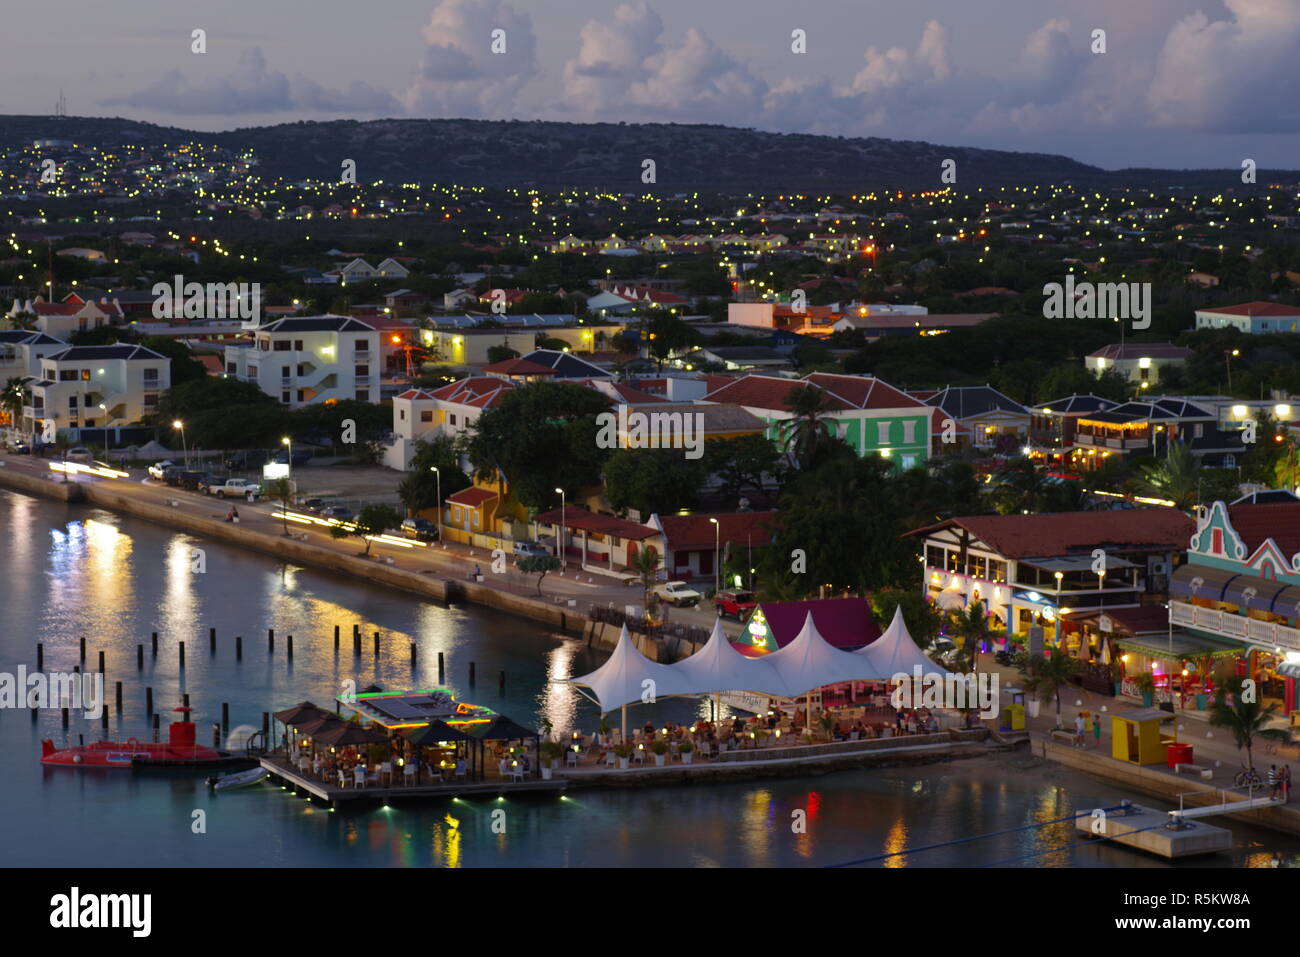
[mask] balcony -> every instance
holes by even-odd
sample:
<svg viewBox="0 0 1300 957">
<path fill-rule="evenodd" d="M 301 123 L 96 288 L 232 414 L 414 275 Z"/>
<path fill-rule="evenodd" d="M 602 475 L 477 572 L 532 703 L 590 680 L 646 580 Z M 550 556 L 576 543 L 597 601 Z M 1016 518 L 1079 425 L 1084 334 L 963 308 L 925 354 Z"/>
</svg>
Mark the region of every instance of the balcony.
<svg viewBox="0 0 1300 957">
<path fill-rule="evenodd" d="M 1215 610 L 1174 600 L 1171 604 L 1171 619 L 1174 624 L 1188 626 L 1227 638 L 1247 641 L 1257 644 L 1300 651 L 1300 630 L 1279 624 L 1262 621 L 1229 612 Z"/>
</svg>

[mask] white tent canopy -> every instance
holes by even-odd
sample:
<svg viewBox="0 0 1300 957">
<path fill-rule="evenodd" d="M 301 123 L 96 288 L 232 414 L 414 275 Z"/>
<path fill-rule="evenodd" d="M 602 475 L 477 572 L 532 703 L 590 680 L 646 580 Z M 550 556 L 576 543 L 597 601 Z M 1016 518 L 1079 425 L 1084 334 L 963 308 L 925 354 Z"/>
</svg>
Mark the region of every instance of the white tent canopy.
<svg viewBox="0 0 1300 957">
<path fill-rule="evenodd" d="M 603 712 L 607 712 L 626 704 L 641 702 L 648 687 L 655 698 L 693 693 L 682 674 L 671 666 L 651 661 L 635 648 L 624 625 L 618 642 L 609 659 L 595 671 L 570 681 L 590 688 Z M 651 687 L 643 683 L 648 679 L 654 682 Z"/>
<path fill-rule="evenodd" d="M 916 666 L 920 666 L 923 674 L 936 670 L 936 664 L 920 651 L 907 629 L 899 606 L 886 631 L 874 642 L 849 654 L 866 658 L 871 664 L 876 673 L 875 680 L 886 680 L 900 673 L 912 675 Z"/>
<path fill-rule="evenodd" d="M 797 638 L 774 653 L 750 660 L 735 650 L 717 622 L 709 641 L 693 655 L 670 666 L 652 662 L 635 649 L 624 626 L 614 653 L 601 667 L 590 673 L 567 681 L 590 689 L 603 713 L 642 700 L 645 679 L 653 679 L 655 697 L 708 694 L 723 691 L 746 691 L 794 699 L 820 687 L 848 681 L 884 681 L 901 671 L 911 674 L 912 665 L 920 663 L 927 672 L 936 666 L 919 652 L 898 615 L 885 635 L 858 652 L 846 652 L 827 643 L 816 628 L 810 612 Z M 876 655 L 867 653 L 878 646 Z"/>
</svg>

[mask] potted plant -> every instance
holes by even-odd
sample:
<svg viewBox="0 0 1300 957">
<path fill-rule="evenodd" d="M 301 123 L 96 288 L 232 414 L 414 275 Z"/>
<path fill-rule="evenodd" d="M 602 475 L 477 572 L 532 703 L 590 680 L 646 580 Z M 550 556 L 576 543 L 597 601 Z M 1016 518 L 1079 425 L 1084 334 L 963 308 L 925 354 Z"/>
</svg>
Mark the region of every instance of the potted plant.
<svg viewBox="0 0 1300 957">
<path fill-rule="evenodd" d="M 661 739 L 657 739 L 651 743 L 650 748 L 654 755 L 656 766 L 661 767 L 665 765 L 666 757 L 669 747 L 667 742 Z"/>
<path fill-rule="evenodd" d="M 822 731 L 825 735 L 828 742 L 832 740 L 832 733 L 834 722 L 829 714 L 824 714 L 818 717 L 818 724 Z"/>
<path fill-rule="evenodd" d="M 632 750 L 631 746 L 626 744 L 619 744 L 612 749 L 619 761 L 619 769 L 626 770 L 629 766 L 629 762 Z"/>
<path fill-rule="evenodd" d="M 611 732 L 611 729 L 604 717 L 602 716 L 598 731 L 597 743 L 603 745 L 606 743 Z"/>
<path fill-rule="evenodd" d="M 810 745 L 814 743 L 814 736 L 810 733 L 805 733 L 803 736 L 804 743 L 807 745 Z"/>
<path fill-rule="evenodd" d="M 564 748 L 557 741 L 545 740 L 540 744 L 540 752 L 542 759 L 542 777 L 547 780 L 551 779 L 553 769 L 557 767 L 564 754 Z"/>
<path fill-rule="evenodd" d="M 1134 678 L 1134 684 L 1141 696 L 1144 707 L 1152 707 L 1154 701 L 1155 683 L 1154 676 L 1150 673 L 1143 673 Z"/>
<path fill-rule="evenodd" d="M 1208 695 L 1203 691 L 1196 693 L 1195 697 L 1196 709 L 1199 711 L 1205 711 L 1208 704 Z"/>
<path fill-rule="evenodd" d="M 1122 683 L 1124 670 L 1122 661 L 1117 659 L 1112 661 L 1108 667 L 1114 687 L 1114 693 L 1117 697 L 1122 691 Z"/>
<path fill-rule="evenodd" d="M 690 740 L 683 740 L 679 746 L 679 751 L 681 758 L 683 764 L 692 764 L 694 745 Z"/>
</svg>

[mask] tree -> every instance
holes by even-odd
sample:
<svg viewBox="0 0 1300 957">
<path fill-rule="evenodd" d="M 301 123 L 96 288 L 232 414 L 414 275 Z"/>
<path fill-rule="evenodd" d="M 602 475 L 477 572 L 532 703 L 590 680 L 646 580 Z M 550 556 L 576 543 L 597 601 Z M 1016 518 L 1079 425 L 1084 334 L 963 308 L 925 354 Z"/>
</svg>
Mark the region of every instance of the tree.
<svg viewBox="0 0 1300 957">
<path fill-rule="evenodd" d="M 1235 675 L 1219 676 L 1214 699 L 1211 704 L 1209 720 L 1212 726 L 1226 728 L 1231 732 L 1238 747 L 1246 750 L 1248 767 L 1253 768 L 1253 743 L 1256 738 L 1262 737 L 1285 741 L 1289 740 L 1289 734 L 1283 730 L 1266 728 L 1278 706 L 1275 702 L 1263 707 L 1254 693 L 1246 694 L 1245 678 Z"/>
<path fill-rule="evenodd" d="M 707 478 L 707 471 L 703 459 L 688 459 L 680 449 L 629 448 L 614 450 L 604 464 L 603 476 L 606 495 L 612 507 L 622 515 L 630 508 L 636 509 L 643 515 L 673 513 L 696 504 L 699 490 Z"/>
<path fill-rule="evenodd" d="M 529 555 L 519 559 L 517 563 L 518 570 L 526 574 L 538 574 L 537 587 L 537 595 L 542 596 L 541 585 L 546 573 L 560 569 L 562 564 L 559 558 L 549 555 Z"/>
<path fill-rule="evenodd" d="M 170 360 L 170 381 L 172 386 L 185 382 L 208 378 L 207 368 L 195 357 L 190 349 L 180 341 L 164 336 L 145 336 L 139 341 L 140 345 L 164 356 Z"/>
<path fill-rule="evenodd" d="M 707 471 L 718 479 L 720 492 L 726 497 L 737 498 L 749 489 L 762 496 L 766 490 L 765 482 L 768 476 L 779 477 L 781 459 L 776 447 L 764 435 L 752 434 L 726 439 L 713 440 L 706 443 L 704 460 Z"/>
<path fill-rule="evenodd" d="M 698 330 L 682 320 L 666 312 L 657 312 L 645 322 L 644 329 L 649 346 L 649 353 L 660 363 L 674 354 L 680 354 L 703 343 L 703 337 Z"/>
<path fill-rule="evenodd" d="M 351 536 L 362 537 L 365 542 L 365 548 L 362 555 L 368 558 L 373 541 L 373 537 L 382 534 L 387 530 L 399 526 L 403 518 L 394 507 L 381 504 L 370 504 L 361 508 L 353 522 L 345 525 L 332 525 L 330 531 L 333 538 L 340 539 Z"/>
<path fill-rule="evenodd" d="M 21 420 L 24 401 L 24 379 L 20 377 L 10 377 L 0 391 L 0 407 L 7 413 L 11 427 L 16 428 Z"/>
<path fill-rule="evenodd" d="M 455 442 L 450 436 L 440 435 L 416 443 L 406 478 L 399 484 L 398 493 L 403 505 L 412 512 L 418 512 L 439 506 L 438 495 L 440 489 L 444 499 L 470 485 L 469 479 L 460 468 L 459 457 Z"/>
<path fill-rule="evenodd" d="M 498 363 L 510 359 L 519 357 L 519 353 L 515 350 L 504 344 L 490 346 L 487 351 L 487 358 L 489 363 Z"/>
<path fill-rule="evenodd" d="M 292 483 L 286 478 L 279 478 L 268 481 L 265 487 L 265 494 L 269 498 L 282 504 L 282 518 L 284 527 L 283 534 L 285 538 L 289 536 L 287 521 L 287 510 L 293 499 Z"/>
<path fill-rule="evenodd" d="M 922 594 L 912 589 L 882 589 L 872 594 L 871 602 L 876 621 L 885 629 L 892 621 L 896 610 L 901 608 L 905 625 L 915 644 L 924 651 L 931 647 L 938 635 L 942 622 L 941 612 Z"/>
<path fill-rule="evenodd" d="M 783 422 L 781 426 L 785 447 L 796 459 L 803 470 L 809 469 L 816 463 L 832 437 L 828 431 L 826 417 L 833 407 L 830 398 L 823 390 L 808 384 L 800 384 L 791 389 L 784 399 L 794 417 Z"/>
<path fill-rule="evenodd" d="M 1061 728 L 1060 703 L 1060 693 L 1082 669 L 1082 664 L 1072 657 L 1062 648 L 1058 647 L 1046 656 L 1038 655 L 1026 656 L 1023 686 L 1040 700 L 1055 699 L 1056 728 Z"/>
<path fill-rule="evenodd" d="M 656 550 L 646 547 L 639 550 L 634 558 L 631 566 L 640 579 L 643 587 L 643 607 L 647 618 L 651 617 L 654 594 L 653 590 L 655 578 L 660 562 L 660 556 Z"/>
<path fill-rule="evenodd" d="M 519 502 L 536 510 L 547 506 L 554 500 L 554 488 L 576 488 L 597 484 L 608 450 L 598 447 L 596 415 L 609 411 L 609 400 L 594 390 L 571 384 L 540 382 L 518 387 L 505 394 L 495 406 L 482 414 L 463 443 L 478 478 L 495 481 L 498 469 L 510 480 L 512 491 Z"/>
<path fill-rule="evenodd" d="M 1184 443 L 1175 442 L 1170 445 L 1166 458 L 1142 469 L 1137 483 L 1139 488 L 1150 495 L 1172 501 L 1175 507 L 1186 510 L 1199 501 L 1200 465 Z"/>
</svg>

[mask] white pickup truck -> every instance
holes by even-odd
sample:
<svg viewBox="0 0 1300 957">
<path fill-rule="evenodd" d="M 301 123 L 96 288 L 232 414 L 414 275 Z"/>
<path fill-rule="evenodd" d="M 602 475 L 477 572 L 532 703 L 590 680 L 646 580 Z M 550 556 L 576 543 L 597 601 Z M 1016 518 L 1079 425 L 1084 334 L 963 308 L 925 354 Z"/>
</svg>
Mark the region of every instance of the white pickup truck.
<svg viewBox="0 0 1300 957">
<path fill-rule="evenodd" d="M 686 582 L 680 581 L 671 581 L 657 586 L 654 590 L 654 594 L 663 601 L 671 605 L 679 607 L 691 607 L 697 605 L 702 600 L 702 595 L 688 586 Z"/>
<path fill-rule="evenodd" d="M 234 497 L 246 498 L 251 501 L 257 498 L 261 493 L 261 486 L 244 478 L 229 478 L 223 484 L 208 486 L 208 494 L 215 495 L 219 498 Z"/>
</svg>

